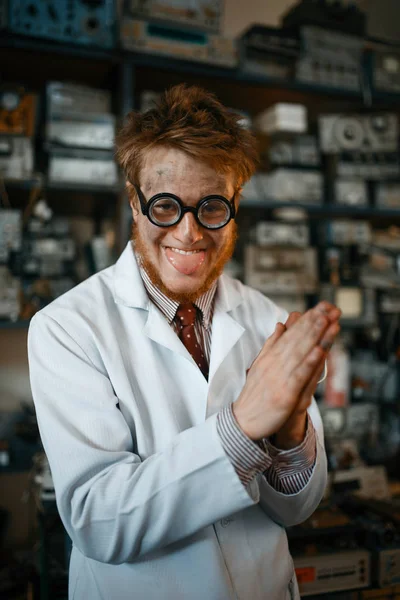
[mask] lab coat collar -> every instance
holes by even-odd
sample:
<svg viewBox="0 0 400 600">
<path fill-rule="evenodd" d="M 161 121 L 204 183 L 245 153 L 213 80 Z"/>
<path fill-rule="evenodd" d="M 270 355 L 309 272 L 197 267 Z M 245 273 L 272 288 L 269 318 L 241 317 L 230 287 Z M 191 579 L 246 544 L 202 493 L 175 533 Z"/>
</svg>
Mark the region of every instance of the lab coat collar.
<svg viewBox="0 0 400 600">
<path fill-rule="evenodd" d="M 149 298 L 144 285 L 132 246 L 130 240 L 114 266 L 114 298 L 116 303 L 135 308 L 149 310 L 152 303 Z M 229 312 L 236 308 L 243 300 L 240 284 L 223 274 L 218 281 L 214 312 Z"/>
</svg>

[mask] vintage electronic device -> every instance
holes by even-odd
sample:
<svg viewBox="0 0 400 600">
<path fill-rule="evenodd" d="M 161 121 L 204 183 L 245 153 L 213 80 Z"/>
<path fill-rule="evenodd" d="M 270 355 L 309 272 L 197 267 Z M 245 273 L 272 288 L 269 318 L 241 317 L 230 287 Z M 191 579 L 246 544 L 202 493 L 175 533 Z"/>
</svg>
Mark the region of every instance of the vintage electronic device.
<svg viewBox="0 0 400 600">
<path fill-rule="evenodd" d="M 22 240 L 22 215 L 20 210 L 14 209 L 0 209 L 0 263 L 5 263 L 8 259 L 10 251 L 20 251 Z"/>
<path fill-rule="evenodd" d="M 7 179 L 15 179 L 20 180 L 27 179 L 32 176 L 33 170 L 33 147 L 32 138 L 12 136 L 0 136 L 0 177 Z"/>
<path fill-rule="evenodd" d="M 120 28 L 121 44 L 123 49 L 152 54 L 169 56 L 175 58 L 218 65 L 226 67 L 236 67 L 238 62 L 236 44 L 234 39 L 214 34 L 210 34 L 203 32 L 180 29 L 174 26 L 168 26 L 161 24 L 135 20 L 127 17 L 123 17 Z"/>
<path fill-rule="evenodd" d="M 305 166 L 318 167 L 320 164 L 320 154 L 316 136 L 311 135 L 297 134 L 293 136 L 288 136 L 283 139 L 272 137 L 268 146 L 268 155 L 269 161 L 272 166 L 282 165 L 287 166 L 291 165 L 296 166 Z"/>
<path fill-rule="evenodd" d="M 372 84 L 374 90 L 392 93 L 396 93 L 400 92 L 400 48 L 392 48 L 386 47 L 386 49 L 378 49 L 368 54 L 368 61 L 371 74 Z"/>
<path fill-rule="evenodd" d="M 370 583 L 370 553 L 364 550 L 350 550 L 334 553 L 318 554 L 307 556 L 293 556 L 295 570 L 299 586 L 300 593 L 302 597 L 325 593 L 351 589 L 368 587 Z"/>
<path fill-rule="evenodd" d="M 93 154 L 83 153 L 79 156 L 76 151 L 73 155 L 67 154 L 65 150 L 63 153 L 51 153 L 49 160 L 48 177 L 50 182 L 65 183 L 77 183 L 97 185 L 114 186 L 118 183 L 118 173 L 116 164 L 112 157 L 107 153 L 102 153 L 98 150 L 96 155 Z"/>
<path fill-rule="evenodd" d="M 284 168 L 279 168 L 268 174 L 260 174 L 260 182 L 262 186 L 265 197 L 271 201 L 292 202 L 297 202 L 309 205 L 321 204 L 323 200 L 323 177 L 320 172 L 312 170 L 299 170 Z"/>
<path fill-rule="evenodd" d="M 393 313 L 395 314 L 400 313 L 400 293 L 391 292 L 381 293 L 380 302 L 380 311 L 384 313 L 389 313 L 389 314 Z"/>
<path fill-rule="evenodd" d="M 111 93 L 106 90 L 91 87 L 68 82 L 61 82 L 53 81 L 46 84 L 46 117 L 49 122 L 54 116 L 58 116 L 65 113 L 72 114 L 101 113 L 111 113 Z"/>
<path fill-rule="evenodd" d="M 279 132 L 302 133 L 307 132 L 307 110 L 305 106 L 301 104 L 287 103 L 277 103 L 257 115 L 254 120 L 254 128 L 259 131 L 270 135 Z"/>
<path fill-rule="evenodd" d="M 103 48 L 113 48 L 115 44 L 114 30 L 115 26 L 115 0 L 101 0 L 94 2 L 83 0 L 50 0 L 46 3 L 39 0 L 11 0 L 9 14 L 9 27 L 12 32 L 24 35 L 51 39 L 63 42 L 92 46 L 99 46 Z"/>
<path fill-rule="evenodd" d="M 7 267 L 0 265 L 0 319 L 7 319 L 13 321 L 17 321 L 20 310 L 19 296 L 20 290 L 20 283 L 18 279 L 12 276 Z"/>
<path fill-rule="evenodd" d="M 298 35 L 280 28 L 274 28 L 261 25 L 251 25 L 238 39 L 238 47 L 240 66 L 243 71 L 256 74 L 263 75 L 274 78 L 287 79 L 291 78 L 295 59 L 299 56 L 300 50 L 300 45 Z"/>
<path fill-rule="evenodd" d="M 284 15 L 282 19 L 283 26 L 296 29 L 304 25 L 313 25 L 342 32 L 345 32 L 363 37 L 366 32 L 366 14 L 352 2 L 350 3 L 341 1 L 321 0 L 317 1 L 313 0 L 300 0 L 297 4 L 291 7 Z"/>
<path fill-rule="evenodd" d="M 110 114 L 88 113 L 79 115 L 75 114 L 71 115 L 67 113 L 63 115 L 53 116 L 51 121 L 46 123 L 46 138 L 49 143 L 64 146 L 98 149 L 103 150 L 110 150 L 114 148 L 115 128 L 115 116 Z"/>
<path fill-rule="evenodd" d="M 23 245 L 21 266 L 22 276 L 55 277 L 69 275 L 73 270 L 73 262 L 76 250 L 74 241 L 70 238 L 41 238 L 37 239 L 25 239 Z"/>
<path fill-rule="evenodd" d="M 323 242 L 324 240 L 327 244 L 343 246 L 354 244 L 357 245 L 370 244 L 372 240 L 372 231 L 371 224 L 367 221 L 338 219 L 333 221 L 328 221 L 320 225 L 320 231 Z"/>
<path fill-rule="evenodd" d="M 310 240 L 309 228 L 307 224 L 303 223 L 282 223 L 271 221 L 260 221 L 255 226 L 252 232 L 252 238 L 257 245 L 262 246 L 292 246 L 301 248 L 305 248 L 309 246 Z"/>
<path fill-rule="evenodd" d="M 356 179 L 339 179 L 341 178 L 335 180 L 334 188 L 335 192 L 334 199 L 336 204 L 341 204 L 349 206 L 366 206 L 368 203 L 368 191 L 366 183 L 364 180 Z"/>
<path fill-rule="evenodd" d="M 398 148 L 398 117 L 393 113 L 375 113 L 377 114 L 363 115 L 352 114 L 344 115 L 336 114 L 324 115 L 319 117 L 319 124 L 320 142 L 322 151 L 326 153 L 339 153 L 343 151 L 360 152 L 396 152 Z"/>
<path fill-rule="evenodd" d="M 305 55 L 299 58 L 295 67 L 295 76 L 298 81 L 338 89 L 357 91 L 361 88 L 360 68 L 338 63 L 325 63 L 313 57 Z"/>
<path fill-rule="evenodd" d="M 37 96 L 26 92 L 22 86 L 4 85 L 0 85 L 0 135 L 20 135 L 28 137 L 32 137 L 35 131 L 35 127 L 37 103 Z"/>
<path fill-rule="evenodd" d="M 329 284 L 323 284 L 320 289 L 320 300 L 326 300 L 334 304 L 342 310 L 341 322 L 343 326 L 374 326 L 377 320 L 376 309 L 376 294 L 374 289 L 355 287 L 334 286 Z"/>
<path fill-rule="evenodd" d="M 155 20 L 176 23 L 182 26 L 216 33 L 220 30 L 223 11 L 223 0 L 126 0 L 124 6 L 124 13 L 130 17 L 154 21 Z"/>
<path fill-rule="evenodd" d="M 264 293 L 286 294 L 314 293 L 318 286 L 318 279 L 317 256 L 315 248 L 307 248 L 302 250 L 264 247 L 252 245 L 246 245 L 244 252 L 244 276 L 246 284 Z"/>
<path fill-rule="evenodd" d="M 339 493 L 346 493 L 350 492 L 358 497 L 363 498 L 379 500 L 390 500 L 391 497 L 386 470 L 382 465 L 366 467 L 362 466 L 347 470 L 336 471 L 333 475 L 333 488 Z"/>
<path fill-rule="evenodd" d="M 380 182 L 376 184 L 376 206 L 383 208 L 392 208 L 396 209 L 400 208 L 400 183 L 390 182 Z"/>
<path fill-rule="evenodd" d="M 351 66 L 359 70 L 361 64 L 361 60 L 364 44 L 364 38 L 335 31 L 335 32 L 319 27 L 305 25 L 300 28 L 300 35 L 302 48 L 304 55 L 309 56 L 322 63 L 329 64 L 335 64 L 345 66 Z"/>
<path fill-rule="evenodd" d="M 376 434 L 379 428 L 379 409 L 377 405 L 372 403 L 364 402 L 341 407 L 326 407 L 323 403 L 319 406 L 324 426 L 324 431 L 325 437 L 334 440 L 338 439 L 355 438 L 358 440 Z"/>
<path fill-rule="evenodd" d="M 400 174 L 400 167 L 399 152 L 393 152 L 365 151 L 357 152 L 341 152 L 337 164 L 337 173 L 340 177 L 349 178 L 354 178 L 356 177 L 369 180 L 377 180 L 398 178 Z"/>
<path fill-rule="evenodd" d="M 389 548 L 383 549 L 378 552 L 376 563 L 377 570 L 376 575 L 377 582 L 381 587 L 396 584 L 400 584 L 400 548 Z"/>
</svg>

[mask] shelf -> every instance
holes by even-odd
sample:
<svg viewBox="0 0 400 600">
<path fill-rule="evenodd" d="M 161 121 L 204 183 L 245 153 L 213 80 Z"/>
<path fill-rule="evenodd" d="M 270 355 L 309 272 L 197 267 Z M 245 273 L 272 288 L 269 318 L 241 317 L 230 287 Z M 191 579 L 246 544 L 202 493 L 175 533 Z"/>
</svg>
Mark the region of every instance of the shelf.
<svg viewBox="0 0 400 600">
<path fill-rule="evenodd" d="M 0 320 L 0 330 L 21 329 L 28 329 L 30 321 L 31 320 L 22 320 L 13 322 L 13 321 Z"/>
<path fill-rule="evenodd" d="M 238 67 L 223 67 L 216 65 L 180 59 L 162 55 L 155 55 L 118 49 L 106 50 L 100 48 L 76 45 L 49 40 L 37 39 L 3 32 L 0 41 L 0 48 L 32 51 L 58 55 L 82 60 L 87 59 L 93 59 L 117 65 L 124 63 L 136 67 L 142 67 L 180 73 L 202 77 L 207 77 L 226 80 L 235 83 L 274 88 L 279 88 L 306 93 L 346 99 L 364 100 L 362 90 L 349 90 L 317 85 L 293 80 L 285 80 L 246 72 Z M 380 92 L 372 92 L 372 100 L 381 103 L 395 104 L 400 102 L 400 94 Z"/>
<path fill-rule="evenodd" d="M 342 205 L 329 204 L 313 205 L 296 202 L 278 202 L 268 201 L 242 200 L 240 203 L 240 209 L 250 208 L 253 209 L 258 208 L 264 210 L 271 210 L 279 208 L 296 208 L 304 210 L 311 214 L 315 214 L 353 216 L 376 217 L 396 217 L 400 219 L 400 209 L 386 209 L 368 206 L 364 207 L 354 207 Z"/>
<path fill-rule="evenodd" d="M 71 183 L 55 182 L 43 182 L 43 189 L 50 191 L 54 190 L 78 193 L 84 193 L 117 195 L 123 190 L 123 186 L 121 185 L 108 186 L 96 184 Z M 5 183 L 6 188 L 11 188 L 24 190 L 25 189 L 29 190 L 31 188 L 39 185 L 39 180 L 34 178 L 25 180 L 7 179 L 6 178 Z"/>
</svg>

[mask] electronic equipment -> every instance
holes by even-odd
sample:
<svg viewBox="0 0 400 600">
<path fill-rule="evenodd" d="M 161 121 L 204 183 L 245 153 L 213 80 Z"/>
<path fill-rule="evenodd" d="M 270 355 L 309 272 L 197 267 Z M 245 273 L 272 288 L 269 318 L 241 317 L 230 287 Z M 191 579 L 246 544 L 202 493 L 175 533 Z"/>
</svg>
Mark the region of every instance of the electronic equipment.
<svg viewBox="0 0 400 600">
<path fill-rule="evenodd" d="M 307 111 L 305 106 L 301 104 L 281 103 L 277 103 L 256 116 L 254 120 L 254 128 L 259 131 L 271 135 L 278 132 L 303 133 L 307 131 Z"/>
<path fill-rule="evenodd" d="M 54 116 L 58 116 L 64 113 L 73 114 L 100 113 L 110 113 L 112 108 L 111 103 L 111 93 L 106 90 L 91 87 L 68 82 L 61 82 L 53 81 L 46 84 L 46 117 L 49 122 Z"/>
<path fill-rule="evenodd" d="M 343 151 L 352 152 L 396 152 L 398 149 L 398 117 L 393 113 L 377 113 L 368 115 L 346 114 L 334 114 L 319 116 L 319 122 L 320 142 L 322 151 L 326 153 L 338 153 Z"/>
<path fill-rule="evenodd" d="M 371 74 L 372 84 L 374 90 L 392 93 L 396 93 L 400 92 L 400 48 L 387 48 L 385 49 L 380 49 L 368 54 L 368 61 Z"/>
<path fill-rule="evenodd" d="M 0 177 L 7 179 L 14 179 L 21 180 L 31 178 L 33 171 L 33 147 L 32 138 L 12 136 L 0 136 Z"/>
<path fill-rule="evenodd" d="M 65 146 L 88 148 L 106 150 L 110 150 L 114 148 L 115 126 L 115 116 L 110 114 L 89 113 L 78 115 L 71 115 L 67 113 L 63 115 L 53 116 L 51 121 L 46 123 L 46 137 L 49 143 Z"/>
<path fill-rule="evenodd" d="M 366 32 L 366 14 L 362 11 L 353 3 L 345 3 L 341 1 L 320 0 L 317 2 L 313 0 L 301 0 L 297 4 L 289 9 L 284 15 L 282 19 L 283 26 L 289 28 L 296 29 L 304 25 L 312 25 L 360 36 L 364 36 Z"/>
<path fill-rule="evenodd" d="M 320 290 L 320 300 L 325 300 L 336 305 L 342 311 L 341 320 L 342 326 L 355 327 L 364 326 L 364 327 L 376 325 L 376 295 L 374 289 L 351 286 L 346 287 L 342 286 L 335 286 L 328 284 L 322 284 Z"/>
<path fill-rule="evenodd" d="M 274 166 L 280 165 L 285 166 L 303 166 L 318 167 L 320 164 L 320 154 L 316 136 L 297 134 L 293 136 L 277 137 L 273 137 L 269 139 L 268 150 L 269 165 Z"/>
<path fill-rule="evenodd" d="M 238 47 L 240 67 L 245 72 L 268 76 L 273 78 L 286 79 L 291 78 L 295 59 L 299 56 L 300 50 L 300 46 L 299 39 L 297 35 L 283 29 L 269 27 L 262 25 L 251 25 L 238 39 Z"/>
<path fill-rule="evenodd" d="M 22 215 L 20 210 L 14 209 L 0 209 L 0 263 L 4 263 L 8 261 L 10 251 L 20 251 L 22 240 Z"/>
<path fill-rule="evenodd" d="M 376 206 L 383 208 L 389 208 L 400 209 L 400 183 L 390 182 L 378 182 L 376 189 Z"/>
<path fill-rule="evenodd" d="M 28 137 L 33 137 L 35 130 L 35 126 L 37 102 L 37 95 L 26 93 L 22 86 L 4 85 L 0 85 L 0 135 L 20 135 Z"/>
<path fill-rule="evenodd" d="M 312 57 L 322 63 L 329 64 L 334 64 L 352 67 L 359 69 L 364 46 L 364 38 L 346 34 L 342 32 L 332 31 L 319 27 L 305 25 L 300 28 L 300 34 L 301 44 L 304 55 Z"/>
<path fill-rule="evenodd" d="M 358 245 L 370 244 L 372 240 L 372 230 L 371 225 L 368 221 L 337 219 L 333 221 L 328 221 L 320 225 L 321 238 L 326 244 L 344 246 L 353 244 Z"/>
<path fill-rule="evenodd" d="M 350 550 L 334 553 L 330 553 L 306 556 L 293 556 L 294 565 L 300 592 L 302 597 L 325 593 L 351 589 L 368 587 L 370 584 L 370 553 L 364 550 Z"/>
<path fill-rule="evenodd" d="M 266 198 L 273 201 L 290 202 L 297 202 L 309 205 L 317 205 L 322 203 L 323 199 L 323 177 L 320 172 L 312 170 L 305 171 L 286 168 L 279 168 L 268 174 L 260 174 L 260 183 Z"/>
<path fill-rule="evenodd" d="M 392 313 L 396 314 L 400 313 L 400 293 L 390 292 L 381 294 L 380 300 L 380 312 L 385 313 L 391 314 Z"/>
<path fill-rule="evenodd" d="M 255 226 L 251 233 L 252 240 L 259 246 L 292 246 L 300 248 L 308 248 L 310 241 L 309 228 L 307 224 L 303 223 L 298 224 L 260 221 Z"/>
<path fill-rule="evenodd" d="M 68 83 L 52 82 L 47 85 L 46 138 L 48 143 L 69 147 L 88 148 L 110 150 L 114 148 L 115 126 L 115 116 L 110 113 L 111 103 L 110 93 L 104 90 Z"/>
<path fill-rule="evenodd" d="M 80 155 L 78 149 L 72 153 L 68 154 L 66 149 L 57 153 L 53 149 L 49 159 L 48 177 L 50 182 L 55 183 L 77 183 L 110 186 L 115 186 L 118 182 L 118 173 L 116 164 L 108 152 L 102 153 L 98 150 L 96 155 L 88 155 L 88 151 L 80 151 L 85 153 Z"/>
<path fill-rule="evenodd" d="M 377 404 L 365 402 L 339 407 L 329 407 L 321 403 L 319 407 L 324 427 L 324 433 L 326 438 L 330 440 L 346 439 L 348 438 L 360 440 L 364 438 L 377 435 L 379 427 L 379 409 Z"/>
<path fill-rule="evenodd" d="M 180 29 L 175 26 L 168 26 L 161 24 L 135 20 L 123 16 L 120 28 L 121 44 L 124 49 L 145 53 L 168 56 L 180 59 L 206 63 L 229 67 L 236 67 L 238 61 L 235 41 L 231 38 L 195 31 Z"/>
<path fill-rule="evenodd" d="M 318 286 L 318 279 L 317 256 L 315 248 L 306 248 L 302 250 L 295 248 L 290 249 L 263 247 L 252 245 L 247 245 L 244 250 L 244 278 L 246 284 L 264 293 L 286 294 L 314 293 Z"/>
<path fill-rule="evenodd" d="M 367 467 L 363 466 L 354 468 L 350 470 L 334 471 L 332 486 L 336 493 L 345 494 L 351 493 L 351 494 L 361 498 L 380 500 L 390 500 L 391 497 L 386 470 L 383 466 L 371 466 Z"/>
<path fill-rule="evenodd" d="M 356 68 L 348 65 L 344 65 L 337 63 L 324 63 L 313 57 L 307 56 L 303 56 L 298 59 L 295 68 L 295 76 L 296 80 L 306 83 L 344 90 L 359 91 L 361 87 L 360 78 L 360 67 Z"/>
<path fill-rule="evenodd" d="M 337 173 L 340 177 L 349 178 L 360 178 L 370 180 L 377 180 L 398 178 L 400 174 L 399 152 L 389 152 L 369 151 L 353 152 L 341 152 L 339 156 L 339 160 L 337 164 Z"/>
<path fill-rule="evenodd" d="M 379 550 L 376 563 L 377 569 L 376 576 L 377 582 L 381 587 L 396 584 L 400 584 L 400 548 L 389 548 Z"/>
<path fill-rule="evenodd" d="M 76 251 L 75 244 L 72 238 L 64 237 L 66 238 L 45 238 L 33 239 L 25 238 L 23 242 L 21 255 L 19 258 L 18 271 L 24 277 L 62 277 L 69 276 L 73 271 L 73 263 Z M 15 263 L 14 269 L 17 267 Z"/>
<path fill-rule="evenodd" d="M 336 204 L 351 206 L 366 206 L 368 203 L 368 191 L 366 183 L 364 180 L 356 179 L 339 179 L 341 178 L 335 180 L 334 189 L 335 193 L 334 198 Z"/>
<path fill-rule="evenodd" d="M 12 321 L 17 321 L 20 310 L 19 298 L 20 290 L 20 284 L 18 279 L 12 276 L 7 267 L 0 265 L 0 319 L 8 319 Z"/>
<path fill-rule="evenodd" d="M 90 2 L 86 0 L 50 0 L 46 3 L 39 0 L 11 0 L 9 14 L 9 27 L 11 31 L 18 34 L 51 39 L 57 41 L 92 46 L 99 46 L 103 48 L 113 48 L 115 44 L 114 28 L 115 24 L 115 0 L 100 0 Z"/>
<path fill-rule="evenodd" d="M 124 6 L 124 14 L 130 17 L 148 20 L 175 23 L 185 27 L 217 33 L 221 27 L 223 8 L 223 0 L 179 0 L 179 2 L 172 0 L 126 0 Z"/>
</svg>

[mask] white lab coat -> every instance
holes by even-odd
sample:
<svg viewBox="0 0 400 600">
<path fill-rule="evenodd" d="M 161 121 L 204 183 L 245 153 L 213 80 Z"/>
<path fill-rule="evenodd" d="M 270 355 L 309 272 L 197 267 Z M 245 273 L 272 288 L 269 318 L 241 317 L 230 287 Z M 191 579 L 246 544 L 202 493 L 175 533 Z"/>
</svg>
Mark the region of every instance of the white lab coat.
<svg viewBox="0 0 400 600">
<path fill-rule="evenodd" d="M 284 527 L 304 521 L 319 504 L 326 484 L 326 462 L 321 421 L 315 401 L 309 411 L 317 434 L 317 459 L 308 484 L 298 494 L 286 495 L 274 490 L 261 474 L 245 489 L 225 453 L 216 429 L 217 411 L 237 398 L 245 382 L 246 372 L 278 320 L 284 321 L 287 315 L 263 295 L 224 275 L 219 279 L 214 313 L 209 378 L 208 383 L 160 311 L 147 297 L 130 243 L 115 265 L 93 276 L 49 305 L 33 318 L 29 332 L 29 353 L 31 384 L 41 435 L 53 476 L 59 512 L 73 543 L 70 570 L 69 600 L 285 600 L 299 597 Z"/>
</svg>

